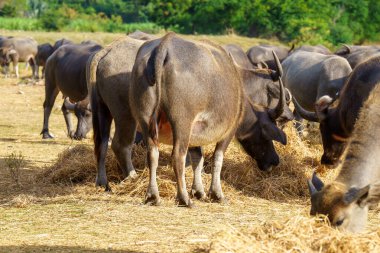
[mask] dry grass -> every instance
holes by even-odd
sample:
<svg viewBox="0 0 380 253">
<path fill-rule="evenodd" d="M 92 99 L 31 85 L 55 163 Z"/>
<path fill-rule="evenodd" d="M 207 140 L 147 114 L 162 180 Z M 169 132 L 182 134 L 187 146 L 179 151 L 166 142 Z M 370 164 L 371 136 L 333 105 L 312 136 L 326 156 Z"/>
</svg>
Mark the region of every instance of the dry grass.
<svg viewBox="0 0 380 253">
<path fill-rule="evenodd" d="M 369 225 L 366 233 L 358 235 L 342 233 L 331 228 L 326 223 L 318 223 L 308 215 L 310 206 L 306 181 L 314 170 L 318 170 L 325 181 L 331 181 L 338 171 L 325 168 L 319 162 L 322 151 L 317 129 L 312 127 L 307 137 L 300 139 L 290 123 L 285 128 L 288 138 L 288 146 L 276 145 L 281 161 L 280 165 L 270 173 L 260 172 L 252 159 L 246 155 L 237 143 L 231 143 L 226 153 L 223 168 L 223 190 L 228 200 L 224 205 L 195 200 L 195 209 L 177 208 L 174 199 L 176 190 L 174 173 L 170 165 L 171 147 L 161 145 L 158 179 L 162 205 L 158 207 L 149 207 L 142 204 L 148 183 L 148 172 L 145 166 L 145 149 L 139 146 L 134 147 L 133 162 L 139 174 L 138 179 L 121 181 L 120 173 L 112 151 L 107 152 L 107 172 L 114 193 L 110 194 L 94 187 L 96 165 L 94 160 L 92 139 L 88 139 L 78 142 L 67 138 L 60 106 L 62 99 L 58 97 L 50 121 L 50 128 L 57 138 L 53 140 L 41 140 L 40 132 L 42 127 L 42 103 L 44 99 L 44 87 L 40 85 L 25 85 L 29 80 L 0 79 L 0 88 L 3 96 L 0 102 L 0 211 L 0 252 L 39 252 L 43 251 L 68 252 L 220 252 L 376 252 L 380 243 L 378 228 L 380 222 L 378 209 L 370 211 Z M 88 39 L 96 39 L 105 44 L 122 34 L 43 33 L 7 32 L 0 31 L 0 34 L 34 36 L 39 42 L 52 41 L 64 37 L 77 41 Z M 20 152 L 25 156 L 26 164 L 20 171 L 20 186 L 16 186 L 6 169 L 5 158 L 14 152 Z M 246 48 L 261 41 L 232 35 L 207 37 L 218 43 L 236 43 Z M 207 190 L 212 177 L 208 173 L 211 167 L 213 146 L 206 146 L 205 172 L 203 179 Z M 186 180 L 190 189 L 192 172 L 189 167 L 186 172 Z M 20 74 L 28 77 L 31 71 Z"/>
</svg>

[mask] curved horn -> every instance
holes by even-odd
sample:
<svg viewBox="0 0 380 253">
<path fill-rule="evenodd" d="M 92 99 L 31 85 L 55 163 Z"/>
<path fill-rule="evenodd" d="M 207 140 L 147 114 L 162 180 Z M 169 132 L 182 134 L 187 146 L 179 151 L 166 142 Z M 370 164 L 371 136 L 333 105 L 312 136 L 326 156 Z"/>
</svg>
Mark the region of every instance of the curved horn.
<svg viewBox="0 0 380 253">
<path fill-rule="evenodd" d="M 259 65 L 260 64 L 261 64 L 261 68 L 264 68 L 269 69 L 268 65 L 263 61 L 260 61 Z"/>
<path fill-rule="evenodd" d="M 294 49 L 295 48 L 295 44 L 293 43 L 291 47 L 288 51 L 288 54 L 290 54 Z"/>
<path fill-rule="evenodd" d="M 289 95 L 289 99 L 287 101 L 289 104 L 290 100 L 291 102 L 293 97 L 289 89 L 287 88 L 285 88 L 285 89 Z"/>
<path fill-rule="evenodd" d="M 65 106 L 67 110 L 69 110 L 73 111 L 75 108 L 75 104 L 70 102 L 69 98 L 67 96 L 64 101 L 64 106 Z"/>
<path fill-rule="evenodd" d="M 284 88 L 284 86 L 281 78 L 283 74 L 283 72 L 281 64 L 275 52 L 273 50 L 272 52 L 276 65 L 276 72 L 279 78 L 280 93 L 280 97 L 279 101 L 277 105 L 274 109 L 269 109 L 268 113 L 273 120 L 275 120 L 280 117 L 284 110 L 284 107 L 286 103 Z"/>
<path fill-rule="evenodd" d="M 318 192 L 313 184 L 311 180 L 309 180 L 307 181 L 310 195 L 311 196 L 317 193 Z"/>
<path fill-rule="evenodd" d="M 321 179 L 319 179 L 315 171 L 313 173 L 312 179 L 311 181 L 314 187 L 315 187 L 317 191 L 321 191 L 324 186 L 324 184 Z"/>
<path fill-rule="evenodd" d="M 351 53 L 351 49 L 350 46 L 346 45 L 348 44 L 343 44 L 343 47 L 347 48 L 347 54 L 350 54 Z"/>
<path fill-rule="evenodd" d="M 303 118 L 309 121 L 315 122 L 319 122 L 319 119 L 316 112 L 311 112 L 306 110 L 301 107 L 295 98 L 294 96 L 292 99 L 292 100 L 295 107 L 297 113 Z"/>
</svg>

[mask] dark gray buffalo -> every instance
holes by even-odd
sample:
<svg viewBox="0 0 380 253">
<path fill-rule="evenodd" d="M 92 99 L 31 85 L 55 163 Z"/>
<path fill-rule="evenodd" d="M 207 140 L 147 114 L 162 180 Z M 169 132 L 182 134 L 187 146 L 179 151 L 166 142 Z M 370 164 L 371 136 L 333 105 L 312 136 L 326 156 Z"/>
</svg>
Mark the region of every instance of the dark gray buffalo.
<svg viewBox="0 0 380 253">
<path fill-rule="evenodd" d="M 290 51 L 289 54 L 292 54 L 296 52 L 301 51 L 311 52 L 318 53 L 326 55 L 328 55 L 332 54 L 330 50 L 324 46 L 319 44 L 319 45 L 314 46 L 308 45 L 303 45 Z"/>
<path fill-rule="evenodd" d="M 367 60 L 372 57 L 380 55 L 380 46 L 349 46 L 345 45 L 341 48 L 339 49 L 334 53 L 336 54 L 343 57 L 347 59 L 347 60 L 353 69 L 354 68 L 359 64 Z"/>
<path fill-rule="evenodd" d="M 173 166 L 177 179 L 177 199 L 180 205 L 192 206 L 186 188 L 184 169 L 186 152 L 189 146 L 192 153 L 193 148 L 217 142 L 214 154 L 214 165 L 212 171 L 212 181 L 209 192 L 209 196 L 212 200 L 220 201 L 224 199 L 220 182 L 220 176 L 224 152 L 235 133 L 244 114 L 245 109 L 258 111 L 253 121 L 262 120 L 263 124 L 255 124 L 256 127 L 263 127 L 264 135 L 271 131 L 271 125 L 275 125 L 275 121 L 283 112 L 285 102 L 285 91 L 281 84 L 280 99 L 275 109 L 269 109 L 258 106 L 245 96 L 244 87 L 240 71 L 236 68 L 233 60 L 224 49 L 207 41 L 195 42 L 182 39 L 170 33 L 161 39 L 146 42 L 139 50 L 132 73 L 132 80 L 129 96 L 130 107 L 133 115 L 141 127 L 148 151 L 148 161 L 150 172 L 150 181 L 145 202 L 153 204 L 159 204 L 159 196 L 156 178 L 156 171 L 158 163 L 158 141 L 173 145 Z M 195 161 L 191 152 L 194 171 L 194 179 L 191 194 L 199 199 L 205 196 L 201 175 L 203 158 L 199 152 Z M 279 79 L 281 71 L 269 73 L 266 69 L 267 78 Z M 242 127 L 248 133 L 244 137 L 248 139 L 251 132 L 256 129 Z M 283 135 L 279 138 L 287 138 Z"/>
<path fill-rule="evenodd" d="M 37 77 L 38 73 L 37 72 L 37 66 L 35 58 L 38 50 L 37 48 L 38 44 L 35 40 L 31 38 L 15 37 L 11 37 L 9 38 L 5 38 L 0 41 L 0 62 L 5 68 L 6 77 L 8 74 L 8 69 L 11 62 L 12 62 L 15 74 L 18 79 L 19 75 L 18 62 L 24 62 L 29 63 L 32 68 L 33 73 L 33 77 Z"/>
<path fill-rule="evenodd" d="M 316 112 L 311 112 L 305 111 L 296 104 L 295 104 L 298 108 L 297 110 L 303 117 L 312 119 L 320 122 L 320 130 L 323 142 L 324 152 L 321 162 L 325 164 L 333 164 L 339 159 L 343 152 L 349 137 L 351 136 L 360 110 L 371 91 L 380 84 L 380 56 L 372 58 L 369 60 L 358 65 L 353 71 L 349 77 L 341 92 L 336 106 L 331 106 L 333 98 L 329 96 L 322 96 L 316 103 Z"/>
<path fill-rule="evenodd" d="M 334 55 L 325 55 L 318 53 L 303 51 L 297 51 L 289 56 L 283 63 L 284 75 L 284 84 L 290 91 L 293 97 L 303 109 L 313 112 L 315 108 L 315 102 L 323 96 L 327 95 L 335 99 L 338 93 L 341 89 L 352 70 L 348 62 L 344 58 Z M 295 112 L 296 124 L 296 128 L 301 131 L 301 126 L 299 122 L 303 119 L 296 108 Z M 306 118 L 303 113 L 305 119 L 312 121 L 317 121 L 317 118 Z"/>
<path fill-rule="evenodd" d="M 128 37 L 139 40 L 144 40 L 142 41 L 157 39 L 158 37 L 154 35 L 150 34 L 137 30 L 135 32 L 131 33 L 128 34 Z"/>
<path fill-rule="evenodd" d="M 272 51 L 274 51 L 280 60 L 281 63 L 288 55 L 290 50 L 293 50 L 287 48 L 283 46 L 265 45 L 257 45 L 259 46 L 254 46 L 249 49 L 246 53 L 247 56 L 250 61 L 253 65 L 254 66 L 260 68 L 269 68 L 274 70 L 276 69 L 276 65 L 273 59 Z"/>
<path fill-rule="evenodd" d="M 84 138 L 92 126 L 92 118 L 88 95 L 86 76 L 86 63 L 91 55 L 102 48 L 98 45 L 92 45 L 81 44 L 77 45 L 65 45 L 56 50 L 48 59 L 46 64 L 45 81 L 45 100 L 43 105 L 44 109 L 44 119 L 42 133 L 44 139 L 53 137 L 49 132 L 48 122 L 51 111 L 58 93 L 61 92 L 66 99 L 62 109 L 65 119 L 69 136 L 78 140 Z M 73 111 L 78 119 L 78 125 L 75 134 L 71 122 L 71 111 Z M 72 102 L 76 102 L 74 105 Z"/>
<path fill-rule="evenodd" d="M 379 84 L 374 87 L 362 108 L 355 126 L 353 134 L 346 152 L 344 161 L 339 174 L 333 182 L 325 186 L 321 180 L 314 174 L 312 180 L 308 181 L 311 198 L 311 215 L 322 214 L 327 215 L 331 225 L 343 230 L 347 230 L 353 232 L 359 232 L 364 229 L 367 221 L 368 211 L 369 207 L 377 204 L 380 200 L 380 146 L 378 140 L 380 133 L 380 86 Z M 372 76 L 372 70 L 368 74 Z M 364 75 L 362 81 L 366 81 Z M 378 84 L 380 79 L 378 77 L 377 82 Z"/>
</svg>

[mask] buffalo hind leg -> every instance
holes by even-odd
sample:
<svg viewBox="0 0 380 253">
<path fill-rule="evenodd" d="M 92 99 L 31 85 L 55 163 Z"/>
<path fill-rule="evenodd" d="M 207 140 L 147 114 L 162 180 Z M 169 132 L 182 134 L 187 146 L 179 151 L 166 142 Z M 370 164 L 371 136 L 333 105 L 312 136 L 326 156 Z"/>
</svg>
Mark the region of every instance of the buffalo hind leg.
<svg viewBox="0 0 380 253">
<path fill-rule="evenodd" d="M 115 119 L 115 133 L 112 142 L 112 148 L 120 166 L 122 170 L 124 178 L 136 178 L 137 174 L 133 166 L 132 161 L 132 150 L 135 137 L 136 128 L 136 124 L 135 120 L 131 117 L 124 117 L 120 123 Z"/>
<path fill-rule="evenodd" d="M 189 139 L 189 134 L 186 130 L 191 129 L 191 127 L 184 127 L 178 128 L 174 124 L 173 131 L 174 140 L 173 142 L 172 161 L 172 165 L 176 176 L 177 182 L 177 199 L 179 206 L 192 207 L 192 203 L 190 199 L 186 188 L 185 171 L 186 156 L 188 147 Z M 180 131 L 180 129 L 184 129 L 185 131 Z"/>
<path fill-rule="evenodd" d="M 191 191 L 191 195 L 192 197 L 196 197 L 198 199 L 204 199 L 206 195 L 204 189 L 204 187 L 202 181 L 202 174 L 204 159 L 203 153 L 201 147 L 190 147 L 189 150 L 191 161 L 193 172 L 193 182 Z"/>
<path fill-rule="evenodd" d="M 215 149 L 213 157 L 214 158 L 214 162 L 212 170 L 212 179 L 209 192 L 209 198 L 213 201 L 221 203 L 225 201 L 224 195 L 222 191 L 221 182 L 221 172 L 223 163 L 224 153 L 226 150 L 234 135 L 235 134 L 232 134 L 225 139 L 217 143 Z"/>
<path fill-rule="evenodd" d="M 149 183 L 145 199 L 145 204 L 152 205 L 160 205 L 160 199 L 156 175 L 158 164 L 159 156 L 159 152 L 157 142 L 158 141 L 153 139 L 149 132 L 149 128 L 147 123 L 143 120 L 139 122 L 140 126 L 142 129 L 143 138 L 146 145 L 147 151 L 147 157 L 149 172 Z"/>
</svg>

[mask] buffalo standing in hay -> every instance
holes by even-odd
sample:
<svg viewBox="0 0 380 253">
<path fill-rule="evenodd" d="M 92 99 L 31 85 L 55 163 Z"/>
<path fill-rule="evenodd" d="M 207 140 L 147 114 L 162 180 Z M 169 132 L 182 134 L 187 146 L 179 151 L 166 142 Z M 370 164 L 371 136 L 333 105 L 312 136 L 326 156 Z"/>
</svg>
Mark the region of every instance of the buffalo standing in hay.
<svg viewBox="0 0 380 253">
<path fill-rule="evenodd" d="M 180 205 L 191 206 L 191 201 L 187 193 L 184 172 L 185 158 L 188 147 L 195 147 L 217 142 L 214 154 L 214 165 L 212 171 L 212 181 L 209 192 L 210 198 L 217 201 L 222 201 L 224 197 L 221 189 L 220 176 L 224 152 L 235 133 L 239 123 L 244 114 L 244 104 L 246 100 L 240 75 L 232 60 L 222 48 L 208 42 L 193 42 L 181 39 L 170 33 L 161 40 L 155 40 L 145 43 L 138 52 L 132 74 L 132 82 L 129 95 L 129 101 L 133 116 L 141 127 L 148 151 L 148 161 L 150 172 L 150 179 L 146 199 L 146 203 L 159 204 L 158 186 L 156 180 L 156 171 L 158 164 L 158 141 L 169 144 L 173 144 L 173 166 L 177 179 L 177 199 Z M 274 120 L 283 113 L 283 107 L 285 103 L 285 92 L 281 84 L 281 98 L 276 109 L 267 110 L 255 106 L 248 98 L 250 110 L 255 109 L 259 111 L 261 117 L 269 119 L 264 126 L 264 130 L 270 123 L 275 124 Z M 205 196 L 201 178 L 201 166 L 197 165 L 194 174 L 194 180 L 192 190 L 194 196 L 201 197 Z M 278 80 L 281 71 L 276 74 Z M 203 159 L 199 159 L 200 164 Z M 284 134 L 281 138 L 285 138 Z"/>
<path fill-rule="evenodd" d="M 371 92 L 367 100 L 364 104 L 362 108 L 353 133 L 352 138 L 346 151 L 345 158 L 339 174 L 335 180 L 331 184 L 324 186 L 323 182 L 314 174 L 312 180 L 308 181 L 309 188 L 311 196 L 311 215 L 322 214 L 327 215 L 332 225 L 340 229 L 355 232 L 359 232 L 364 229 L 367 221 L 368 211 L 369 206 L 377 204 L 380 200 L 380 147 L 378 140 L 380 133 L 380 79 L 378 79 L 378 83 Z M 372 75 L 371 71 L 366 74 Z M 366 75 L 362 71 L 363 77 Z"/>
<path fill-rule="evenodd" d="M 85 137 L 87 133 L 91 128 L 92 124 L 92 119 L 90 106 L 88 96 L 86 77 L 86 63 L 90 55 L 101 49 L 101 46 L 92 44 L 82 44 L 78 45 L 65 45 L 56 50 L 48 59 L 46 64 L 45 83 L 45 100 L 43 105 L 44 109 L 44 119 L 42 133 L 44 139 L 53 137 L 49 132 L 48 122 L 51 111 L 58 93 L 61 92 L 66 99 L 62 107 L 62 109 L 66 123 L 69 137 L 80 140 Z M 71 121 L 71 112 L 73 110 L 78 120 L 77 130 L 74 132 Z M 75 105 L 71 101 L 77 102 Z"/>
<path fill-rule="evenodd" d="M 298 112 L 304 117 L 320 122 L 320 130 L 324 149 L 324 153 L 322 157 L 321 162 L 325 164 L 333 164 L 339 159 L 343 152 L 347 141 L 354 129 L 355 122 L 358 117 L 360 109 L 370 93 L 375 86 L 378 86 L 380 79 L 380 56 L 371 58 L 367 61 L 360 64 L 354 69 L 340 93 L 338 106 L 332 107 L 333 98 L 325 95 L 316 102 L 316 112 L 309 112 L 304 110 L 295 103 Z"/>
<path fill-rule="evenodd" d="M 335 98 L 337 93 L 341 90 L 348 76 L 352 70 L 350 66 L 346 60 L 338 56 L 332 55 L 325 55 L 318 53 L 302 51 L 297 51 L 291 55 L 282 63 L 284 71 L 284 84 L 290 91 L 295 101 L 304 109 L 308 111 L 314 111 L 315 102 L 320 98 L 325 95 Z M 301 132 L 301 125 L 302 117 L 299 113 L 296 106 L 295 112 L 296 124 L 296 128 Z M 317 118 L 307 118 L 303 113 L 303 118 L 312 121 L 317 121 Z"/>
<path fill-rule="evenodd" d="M 87 64 L 87 77 L 88 89 L 91 93 L 91 105 L 93 113 L 94 140 L 95 146 L 95 154 L 97 161 L 97 171 L 96 186 L 105 186 L 106 190 L 110 190 L 107 179 L 105 165 L 105 159 L 107 151 L 111 125 L 113 118 L 115 122 L 115 133 L 112 142 L 112 148 L 125 177 L 129 176 L 134 177 L 136 173 L 131 160 L 131 155 L 133 142 L 135 135 L 136 124 L 131 113 L 128 100 L 129 87 L 131 80 L 131 73 L 139 47 L 143 44 L 144 41 L 126 37 L 115 42 L 93 55 Z"/>
<path fill-rule="evenodd" d="M 8 68 L 11 62 L 12 62 L 15 74 L 18 79 L 19 74 L 18 63 L 23 62 L 29 63 L 32 68 L 33 77 L 37 78 L 38 74 L 38 71 L 36 62 L 35 57 L 37 53 L 37 48 L 38 44 L 35 40 L 31 38 L 14 37 L 4 38 L 0 40 L 0 59 L 1 65 L 5 67 L 5 75 L 8 76 Z"/>
<path fill-rule="evenodd" d="M 259 168 L 264 171 L 271 171 L 271 169 L 279 164 L 279 158 L 274 148 L 273 141 L 277 141 L 284 145 L 286 144 L 286 137 L 284 132 L 278 128 L 274 119 L 281 124 L 288 122 L 294 118 L 287 104 L 291 99 L 291 93 L 287 90 L 285 91 L 286 103 L 278 103 L 282 97 L 281 92 L 281 85 L 274 82 L 279 80 L 279 71 L 275 72 L 269 69 L 256 70 L 247 68 L 240 66 L 247 66 L 248 60 L 246 54 L 241 54 L 237 48 L 228 45 L 223 47 L 232 55 L 238 68 L 237 68 L 242 79 L 246 96 L 251 100 L 246 99 L 245 104 L 245 112 L 242 120 L 236 132 L 236 138 L 250 156 L 255 159 Z M 251 110 L 250 100 L 255 103 L 255 109 Z M 278 116 L 274 116 L 273 109 L 277 107 Z M 281 66 L 277 61 L 276 67 L 277 71 Z M 270 114 L 267 113 L 268 108 L 273 108 Z"/>
</svg>

